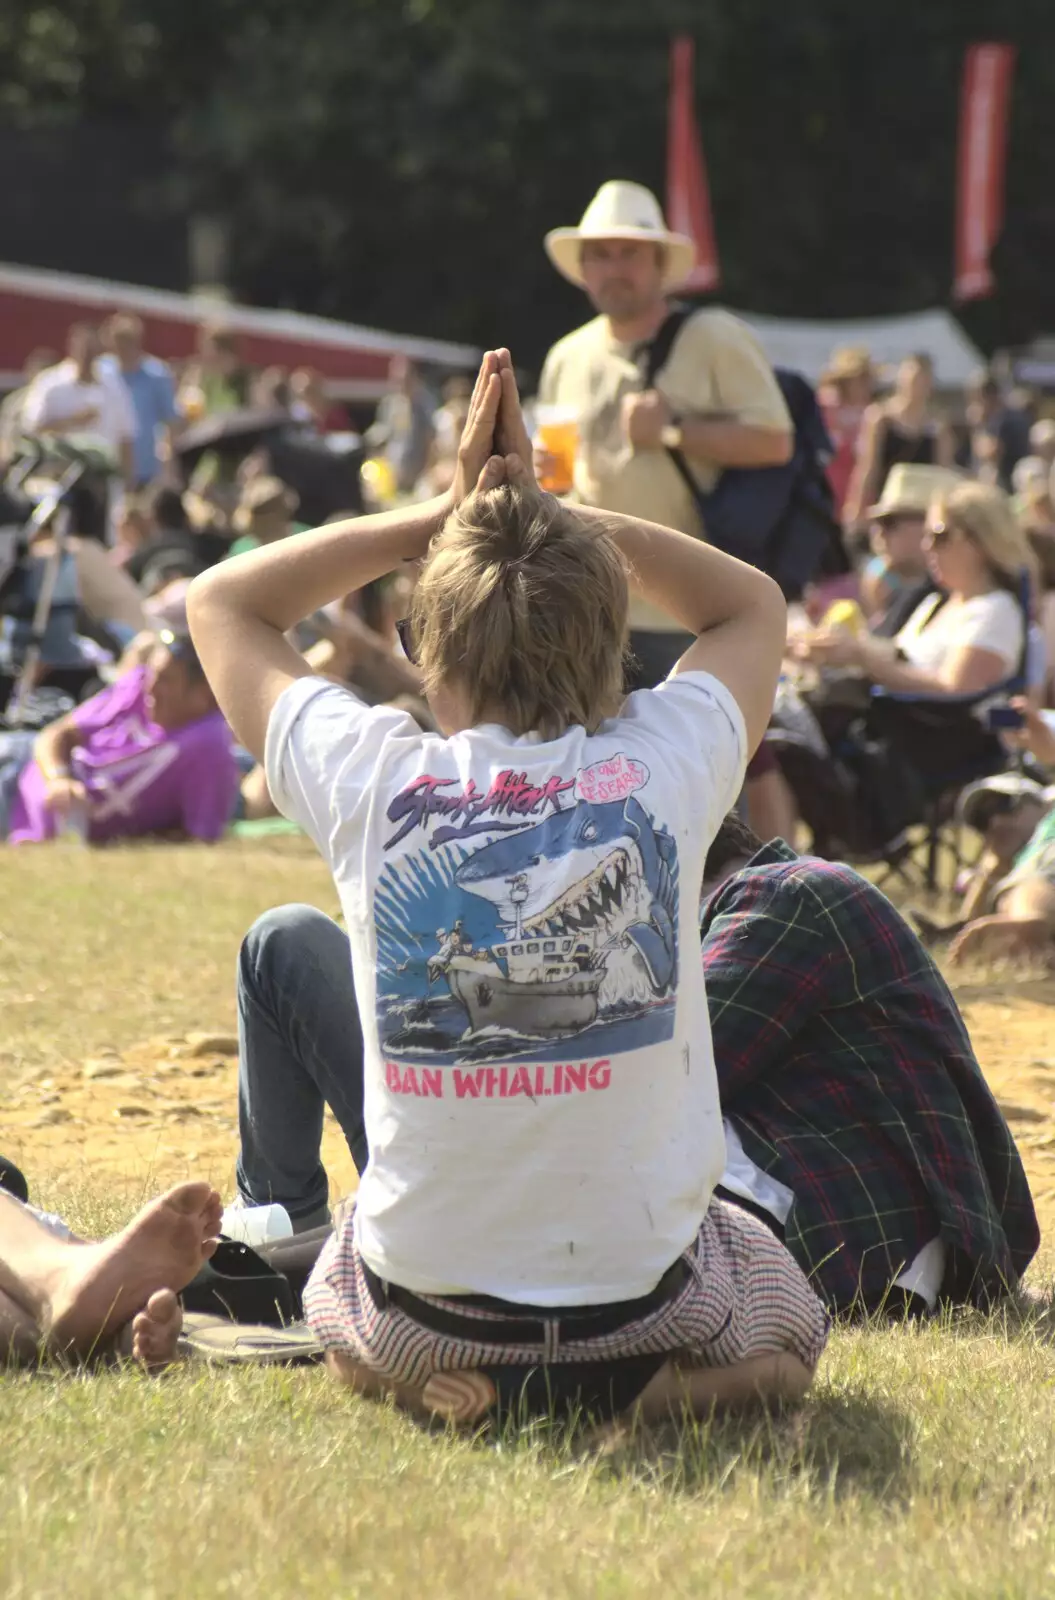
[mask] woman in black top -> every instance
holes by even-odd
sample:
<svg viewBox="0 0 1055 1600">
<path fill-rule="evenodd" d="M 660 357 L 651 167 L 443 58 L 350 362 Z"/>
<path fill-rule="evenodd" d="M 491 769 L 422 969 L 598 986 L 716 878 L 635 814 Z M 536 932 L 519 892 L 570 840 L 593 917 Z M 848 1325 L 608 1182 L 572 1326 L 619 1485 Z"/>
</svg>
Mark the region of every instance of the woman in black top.
<svg viewBox="0 0 1055 1600">
<path fill-rule="evenodd" d="M 953 441 L 947 425 L 933 414 L 931 403 L 933 388 L 933 367 L 929 356 L 915 353 L 900 364 L 893 395 L 869 407 L 863 419 L 857 462 L 845 503 L 846 527 L 855 527 L 867 513 L 867 507 L 878 499 L 890 468 L 899 463 L 953 466 Z"/>
</svg>

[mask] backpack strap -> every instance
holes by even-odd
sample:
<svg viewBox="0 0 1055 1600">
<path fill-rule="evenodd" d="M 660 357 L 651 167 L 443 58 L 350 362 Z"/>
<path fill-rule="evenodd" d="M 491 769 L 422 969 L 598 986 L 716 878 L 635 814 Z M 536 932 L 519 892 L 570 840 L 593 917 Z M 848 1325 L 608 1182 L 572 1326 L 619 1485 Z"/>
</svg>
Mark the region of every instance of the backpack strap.
<svg viewBox="0 0 1055 1600">
<path fill-rule="evenodd" d="M 683 303 L 673 303 L 666 318 L 653 338 L 638 347 L 637 358 L 645 389 L 652 389 L 657 375 L 669 358 L 678 334 L 692 313 L 693 307 Z"/>
<path fill-rule="evenodd" d="M 638 346 L 637 357 L 645 391 L 653 388 L 656 376 L 669 359 L 678 334 L 695 309 L 686 303 L 672 303 L 669 313 L 652 340 Z M 681 450 L 667 447 L 667 454 L 686 485 L 702 519 L 703 509 L 702 492 Z"/>
</svg>

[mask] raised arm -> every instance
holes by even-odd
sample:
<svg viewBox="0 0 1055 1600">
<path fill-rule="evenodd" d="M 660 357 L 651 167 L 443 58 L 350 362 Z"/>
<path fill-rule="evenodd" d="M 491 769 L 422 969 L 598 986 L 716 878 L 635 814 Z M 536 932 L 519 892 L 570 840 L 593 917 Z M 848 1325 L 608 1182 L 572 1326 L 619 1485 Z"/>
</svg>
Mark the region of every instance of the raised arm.
<svg viewBox="0 0 1055 1600">
<path fill-rule="evenodd" d="M 767 575 L 696 539 L 648 522 L 579 507 L 576 512 L 602 524 L 627 558 L 632 582 L 642 595 L 697 637 L 675 666 L 675 672 L 708 671 L 729 689 L 744 715 L 750 752 L 760 743 L 771 716 L 786 640 L 786 605 L 780 589 Z"/>
</svg>

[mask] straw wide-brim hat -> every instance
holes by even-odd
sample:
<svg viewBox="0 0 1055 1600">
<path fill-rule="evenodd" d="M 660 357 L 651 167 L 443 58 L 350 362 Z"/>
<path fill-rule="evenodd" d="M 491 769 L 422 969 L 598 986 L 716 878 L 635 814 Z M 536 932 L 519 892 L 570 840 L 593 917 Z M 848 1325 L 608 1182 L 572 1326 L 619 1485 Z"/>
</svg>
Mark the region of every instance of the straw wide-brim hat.
<svg viewBox="0 0 1055 1600">
<path fill-rule="evenodd" d="M 879 502 L 867 509 L 866 515 L 873 521 L 901 515 L 925 516 L 931 503 L 937 498 L 947 495 L 966 480 L 961 474 L 949 468 L 931 465 L 899 463 L 891 468 L 885 481 Z"/>
<path fill-rule="evenodd" d="M 585 240 L 641 240 L 661 245 L 666 251 L 664 289 L 671 289 L 684 282 L 695 264 L 696 248 L 691 238 L 668 229 L 659 202 L 650 190 L 639 184 L 622 180 L 612 180 L 602 185 L 586 209 L 578 226 L 553 229 L 545 237 L 545 249 L 556 269 L 571 282 L 582 287 L 584 282 L 581 266 L 581 247 Z"/>
</svg>

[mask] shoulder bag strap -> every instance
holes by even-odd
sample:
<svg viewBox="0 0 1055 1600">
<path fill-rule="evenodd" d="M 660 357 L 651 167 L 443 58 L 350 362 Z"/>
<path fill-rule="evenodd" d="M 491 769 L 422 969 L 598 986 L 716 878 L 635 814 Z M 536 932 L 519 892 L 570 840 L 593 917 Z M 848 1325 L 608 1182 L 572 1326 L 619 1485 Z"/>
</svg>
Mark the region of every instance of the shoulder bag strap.
<svg viewBox="0 0 1055 1600">
<path fill-rule="evenodd" d="M 675 303 L 653 339 L 641 345 L 637 351 L 644 389 L 652 389 L 656 376 L 668 360 L 679 332 L 694 310 L 690 305 Z M 702 493 L 681 450 L 668 447 L 667 452 L 673 464 L 689 490 L 695 504 L 702 514 L 703 504 Z"/>
</svg>

